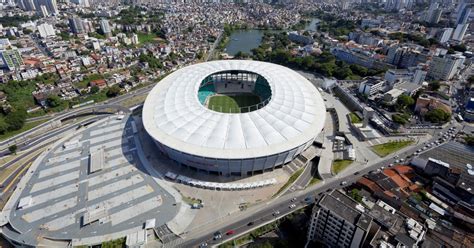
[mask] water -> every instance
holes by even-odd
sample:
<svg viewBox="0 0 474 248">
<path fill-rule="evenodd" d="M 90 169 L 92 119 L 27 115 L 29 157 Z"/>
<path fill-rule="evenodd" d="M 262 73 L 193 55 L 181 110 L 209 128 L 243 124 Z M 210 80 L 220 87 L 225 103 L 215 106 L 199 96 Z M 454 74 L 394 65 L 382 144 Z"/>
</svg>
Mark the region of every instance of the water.
<svg viewBox="0 0 474 248">
<path fill-rule="evenodd" d="M 251 50 L 258 47 L 262 40 L 265 30 L 260 30 L 250 29 L 248 30 L 237 30 L 232 33 L 230 37 L 230 40 L 226 47 L 226 53 L 232 56 L 236 55 L 239 51 L 246 53 L 251 54 Z M 310 31 L 316 31 L 318 25 L 320 20 L 314 17 L 309 24 L 305 28 L 305 30 Z M 281 32 L 280 30 L 276 32 Z"/>
<path fill-rule="evenodd" d="M 249 30 L 238 30 L 233 32 L 230 37 L 230 40 L 226 47 L 226 51 L 229 55 L 233 56 L 240 51 L 242 52 L 251 54 L 251 50 L 258 47 L 260 45 L 262 38 L 264 34 L 264 30 L 255 30 L 251 29 Z"/>
<path fill-rule="evenodd" d="M 310 31 L 317 31 L 317 27 L 320 21 L 321 20 L 317 18 L 313 18 L 309 24 L 305 27 L 305 30 Z"/>
</svg>

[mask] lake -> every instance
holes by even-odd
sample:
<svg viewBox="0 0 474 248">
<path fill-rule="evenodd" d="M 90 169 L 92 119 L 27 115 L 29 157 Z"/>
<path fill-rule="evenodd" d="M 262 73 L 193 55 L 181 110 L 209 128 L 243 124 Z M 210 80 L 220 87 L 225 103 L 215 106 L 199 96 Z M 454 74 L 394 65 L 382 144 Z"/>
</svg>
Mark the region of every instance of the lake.
<svg viewBox="0 0 474 248">
<path fill-rule="evenodd" d="M 265 31 L 266 30 L 247 29 L 249 30 L 237 30 L 232 33 L 230 37 L 230 40 L 226 47 L 226 53 L 233 57 L 236 54 L 240 51 L 246 53 L 251 54 L 251 50 L 258 47 L 260 44 Z M 317 18 L 313 18 L 310 23 L 306 26 L 304 30 L 311 31 L 316 31 L 318 23 L 321 21 Z M 279 30 L 278 33 L 283 31 Z M 269 32 L 275 32 L 274 30 Z"/>
<path fill-rule="evenodd" d="M 230 37 L 230 40 L 226 47 L 226 51 L 229 55 L 233 56 L 239 52 L 239 51 L 250 54 L 252 49 L 257 48 L 260 44 L 265 30 L 255 30 L 251 29 L 249 30 L 237 30 L 232 33 Z"/>
</svg>

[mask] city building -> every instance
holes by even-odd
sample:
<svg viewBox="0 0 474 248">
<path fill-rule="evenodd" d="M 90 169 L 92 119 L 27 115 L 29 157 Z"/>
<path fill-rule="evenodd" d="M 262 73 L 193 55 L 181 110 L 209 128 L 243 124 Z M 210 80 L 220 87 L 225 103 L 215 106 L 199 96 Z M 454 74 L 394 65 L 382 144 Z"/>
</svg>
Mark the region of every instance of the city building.
<svg viewBox="0 0 474 248">
<path fill-rule="evenodd" d="M 421 63 L 426 63 L 429 56 L 429 50 L 417 45 L 403 46 L 398 45 L 394 45 L 389 47 L 386 59 L 385 60 L 386 62 L 396 66 L 399 68 L 405 68 L 414 67 Z"/>
<path fill-rule="evenodd" d="M 439 31 L 436 36 L 437 36 L 439 42 L 441 43 L 445 43 L 450 40 L 451 37 L 453 33 L 453 28 L 444 28 L 440 30 Z"/>
<path fill-rule="evenodd" d="M 338 59 L 350 64 L 356 64 L 367 68 L 374 69 L 379 69 L 394 68 L 394 66 L 378 60 L 371 56 L 368 52 L 364 51 L 351 50 L 346 48 L 336 47 L 330 49 L 330 52 Z"/>
<path fill-rule="evenodd" d="M 472 215 L 474 193 L 472 189 L 474 188 L 474 171 L 472 163 L 474 160 L 474 148 L 455 141 L 451 141 L 421 154 L 413 159 L 411 163 L 420 173 L 427 176 L 433 180 L 432 189 L 430 198 L 436 198 L 439 205 L 449 205 L 453 208 L 444 207 L 448 211 L 450 215 L 457 219 L 470 225 L 474 225 L 474 219 L 471 217 Z"/>
<path fill-rule="evenodd" d="M 314 207 L 308 231 L 308 240 L 328 247 L 362 247 L 367 237 L 373 221 L 372 217 L 366 214 L 363 206 L 346 195 L 339 191 L 334 191 L 329 194 L 324 195 Z"/>
<path fill-rule="evenodd" d="M 112 35 L 112 31 L 109 24 L 108 20 L 104 19 L 101 19 L 100 22 L 100 28 L 102 33 L 107 37 L 111 37 Z"/>
<path fill-rule="evenodd" d="M 389 69 L 391 70 L 387 70 L 384 76 L 384 80 L 390 85 L 394 85 L 397 81 L 411 81 L 411 80 L 413 76 L 413 72 L 410 71 L 406 69 Z"/>
<path fill-rule="evenodd" d="M 13 49 L 11 50 L 6 50 L 0 51 L 0 59 L 1 65 L 0 63 L 0 68 L 4 68 L 10 70 L 10 71 L 15 70 L 17 69 L 24 64 L 19 50 L 17 49 Z"/>
<path fill-rule="evenodd" d="M 464 23 L 466 24 L 458 24 L 456 27 L 452 36 L 452 40 L 459 41 L 459 42 L 463 40 L 467 30 L 469 26 L 469 23 Z"/>
<path fill-rule="evenodd" d="M 42 38 L 52 37 L 56 36 L 54 27 L 53 26 L 53 25 L 46 23 L 44 23 L 40 25 L 39 24 L 37 28 L 40 36 Z"/>
<path fill-rule="evenodd" d="M 84 24 L 82 19 L 77 17 L 74 17 L 69 19 L 69 25 L 71 29 L 72 32 L 76 34 L 82 34 L 86 32 L 85 29 Z"/>
<path fill-rule="evenodd" d="M 56 15 L 60 13 L 58 9 L 56 0 L 33 0 L 34 8 L 31 8 L 30 5 L 31 1 L 27 0 L 23 0 L 23 4 L 25 7 L 25 9 L 38 11 L 42 16 Z"/>
<path fill-rule="evenodd" d="M 469 22 L 469 20 L 471 13 L 472 9 L 466 3 L 462 3 L 461 6 L 461 7 L 457 15 L 456 24 L 465 24 Z"/>
<path fill-rule="evenodd" d="M 425 94 L 421 94 L 417 99 L 415 107 L 415 112 L 417 112 L 423 115 L 430 110 L 436 109 L 440 109 L 447 113 L 451 114 L 452 110 L 448 101 L 432 96 Z"/>
<path fill-rule="evenodd" d="M 383 90 L 385 86 L 385 81 L 377 78 L 369 78 L 361 83 L 359 87 L 359 93 L 370 97 L 371 96 Z"/>
<path fill-rule="evenodd" d="M 313 44 L 314 43 L 314 39 L 312 37 L 299 34 L 297 31 L 293 31 L 295 32 L 289 32 L 288 37 L 292 42 L 299 43 L 305 45 Z"/>
<path fill-rule="evenodd" d="M 246 60 L 227 60 L 201 63 L 179 69 L 166 77 L 150 91 L 143 108 L 143 125 L 162 153 L 179 163 L 188 167 L 218 175 L 232 175 L 241 176 L 275 169 L 291 161 L 311 145 L 324 126 L 326 113 L 324 103 L 319 92 L 309 81 L 293 70 L 275 64 Z M 249 94 L 259 97 L 258 103 L 250 106 L 240 106 L 233 109 L 223 109 L 223 105 L 210 107 L 209 102 L 215 94 L 230 94 L 234 95 Z"/>
<path fill-rule="evenodd" d="M 474 121 L 474 97 L 470 97 L 468 101 L 465 106 L 464 119 L 465 120 L 470 122 Z"/>
<path fill-rule="evenodd" d="M 435 80 L 451 80 L 458 72 L 463 63 L 464 63 L 465 57 L 460 54 L 448 54 L 444 56 L 434 56 L 430 64 L 429 69 L 427 76 Z"/>
<path fill-rule="evenodd" d="M 439 22 L 442 14 L 442 10 L 443 9 L 439 8 L 439 3 L 435 2 L 432 2 L 429 7 L 425 21 L 429 23 L 435 24 Z"/>
</svg>

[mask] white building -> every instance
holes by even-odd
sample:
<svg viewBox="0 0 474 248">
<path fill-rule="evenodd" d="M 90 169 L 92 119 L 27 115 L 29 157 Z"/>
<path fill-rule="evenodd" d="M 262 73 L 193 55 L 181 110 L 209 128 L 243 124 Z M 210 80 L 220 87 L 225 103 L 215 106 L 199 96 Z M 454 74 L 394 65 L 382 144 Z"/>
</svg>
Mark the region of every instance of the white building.
<svg viewBox="0 0 474 248">
<path fill-rule="evenodd" d="M 437 80 L 451 80 L 458 72 L 463 63 L 464 63 L 465 57 L 459 54 L 449 54 L 443 57 L 437 56 L 433 58 L 430 64 L 428 75 L 431 78 Z"/>
<path fill-rule="evenodd" d="M 380 91 L 384 88 L 385 84 L 385 81 L 381 80 L 366 80 L 360 84 L 359 90 L 359 94 L 360 93 L 367 96 L 371 96 Z"/>
<path fill-rule="evenodd" d="M 131 38 L 131 39 L 132 44 L 136 44 L 135 45 L 139 43 L 138 35 L 134 33 Z"/>
<path fill-rule="evenodd" d="M 39 24 L 37 28 L 39 32 L 41 38 L 53 37 L 56 36 L 54 26 L 50 24 L 44 23 L 40 25 Z"/>
<path fill-rule="evenodd" d="M 440 43 L 445 43 L 450 40 L 451 37 L 453 33 L 453 28 L 443 28 L 443 29 L 439 31 L 438 37 L 439 37 L 438 39 Z"/>
<path fill-rule="evenodd" d="M 452 40 L 458 41 L 462 41 L 465 35 L 469 25 L 469 23 L 465 23 L 467 24 L 458 24 L 452 36 Z"/>
<path fill-rule="evenodd" d="M 226 60 L 196 64 L 179 69 L 166 77 L 150 91 L 143 108 L 143 124 L 147 132 L 155 142 L 158 150 L 181 165 L 218 175 L 227 175 L 244 176 L 276 169 L 293 160 L 312 144 L 324 126 L 326 114 L 324 102 L 319 92 L 311 82 L 293 70 L 279 65 L 263 62 L 247 60 Z M 212 108 L 206 104 L 213 94 L 254 94 L 260 100 L 251 106 L 240 106 L 232 111 L 228 109 L 223 111 L 222 107 Z"/>
<path fill-rule="evenodd" d="M 104 19 L 101 19 L 100 22 L 100 27 L 102 32 L 106 37 L 110 37 L 112 33 L 112 31 L 109 24 L 108 20 Z"/>
</svg>

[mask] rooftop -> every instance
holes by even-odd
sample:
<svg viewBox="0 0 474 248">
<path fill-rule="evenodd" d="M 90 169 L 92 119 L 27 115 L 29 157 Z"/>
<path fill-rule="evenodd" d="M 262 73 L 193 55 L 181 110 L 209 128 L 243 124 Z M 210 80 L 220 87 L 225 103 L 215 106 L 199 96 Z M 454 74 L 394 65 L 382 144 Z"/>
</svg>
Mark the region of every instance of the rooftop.
<svg viewBox="0 0 474 248">
<path fill-rule="evenodd" d="M 295 71 L 279 65 L 269 63 L 245 60 L 229 60 L 227 61 L 214 61 L 192 65 L 176 71 L 165 78 L 151 90 L 145 102 L 143 109 L 143 122 L 146 130 L 153 138 L 168 147 L 190 154 L 206 157 L 219 157 L 225 159 L 233 159 L 268 156 L 300 146 L 315 137 L 323 128 L 326 116 L 324 103 L 320 94 L 310 82 Z M 234 70 L 247 71 L 260 75 L 267 80 L 272 92 L 272 98 L 266 106 L 255 111 L 244 113 L 225 114 L 210 110 L 200 103 L 198 97 L 198 90 L 203 79 L 212 74 L 217 72 Z"/>
<path fill-rule="evenodd" d="M 346 195 L 338 191 L 333 191 L 332 193 L 324 196 L 318 204 L 318 205 L 326 208 L 335 213 L 339 216 L 351 223 L 360 227 L 365 230 L 369 229 L 372 218 L 366 214 L 357 209 L 360 204 L 356 202 Z"/>
</svg>

